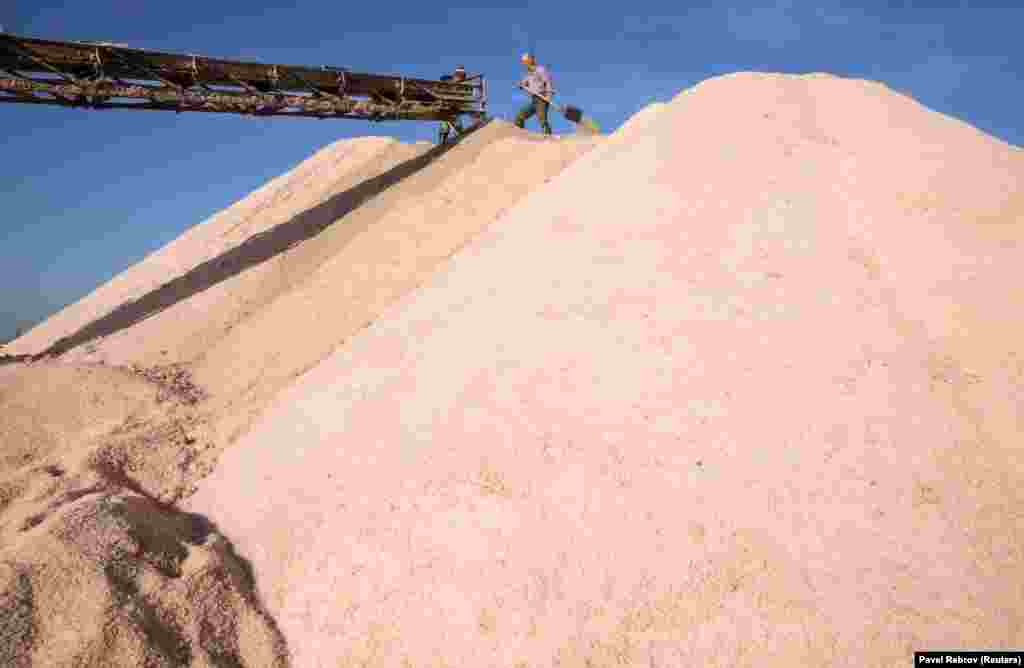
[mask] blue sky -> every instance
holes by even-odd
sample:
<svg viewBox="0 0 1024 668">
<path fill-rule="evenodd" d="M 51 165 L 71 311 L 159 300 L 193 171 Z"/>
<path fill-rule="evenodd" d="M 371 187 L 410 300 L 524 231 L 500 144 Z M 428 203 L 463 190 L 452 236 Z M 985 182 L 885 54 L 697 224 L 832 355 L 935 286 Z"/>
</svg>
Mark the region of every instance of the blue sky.
<svg viewBox="0 0 1024 668">
<path fill-rule="evenodd" d="M 609 130 L 651 101 L 664 99 L 708 77 L 741 70 L 795 72 L 823 71 L 884 81 L 939 111 L 960 118 L 1010 143 L 1024 146 L 1024 116 L 1020 112 L 1024 51 L 1019 45 L 1024 9 L 979 2 L 848 2 L 841 0 L 685 3 L 679 0 L 617 3 L 559 1 L 496 3 L 486 8 L 426 2 L 362 3 L 293 3 L 247 0 L 150 2 L 39 0 L 0 4 L 0 22 L 7 31 L 36 37 L 115 42 L 146 48 L 288 64 L 345 66 L 355 70 L 434 78 L 459 64 L 488 76 L 492 115 L 511 119 L 522 100 L 513 83 L 521 76 L 517 56 L 532 45 L 553 73 L 561 99 L 584 108 Z M 20 322 L 38 319 L 77 299 L 206 218 L 335 140 L 367 134 L 387 134 L 404 140 L 433 139 L 433 124 L 247 118 L 227 115 L 75 110 L 2 104 L 0 182 L 0 340 Z M 568 123 L 557 117 L 554 131 L 569 131 Z"/>
</svg>

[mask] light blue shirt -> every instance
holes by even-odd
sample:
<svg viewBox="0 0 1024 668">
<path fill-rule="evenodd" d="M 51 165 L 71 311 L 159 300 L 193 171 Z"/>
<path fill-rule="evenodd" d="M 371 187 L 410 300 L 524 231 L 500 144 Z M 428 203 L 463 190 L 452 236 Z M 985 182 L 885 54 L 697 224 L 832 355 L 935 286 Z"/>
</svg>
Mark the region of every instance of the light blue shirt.
<svg viewBox="0 0 1024 668">
<path fill-rule="evenodd" d="M 537 65 L 521 82 L 524 88 L 531 93 L 536 94 L 543 95 L 550 98 L 554 93 L 552 78 L 545 66 Z"/>
</svg>

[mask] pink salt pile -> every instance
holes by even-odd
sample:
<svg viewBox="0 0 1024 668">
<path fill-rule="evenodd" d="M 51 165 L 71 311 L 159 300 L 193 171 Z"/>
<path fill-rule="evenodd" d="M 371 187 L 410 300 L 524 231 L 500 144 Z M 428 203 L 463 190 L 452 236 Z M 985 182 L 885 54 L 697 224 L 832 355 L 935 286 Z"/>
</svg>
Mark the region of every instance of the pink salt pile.
<svg viewBox="0 0 1024 668">
<path fill-rule="evenodd" d="M 630 141 L 607 140 L 519 202 L 418 289 L 288 387 L 221 461 L 188 505 L 215 519 L 251 563 L 297 666 L 903 665 L 918 648 L 1019 647 L 1024 641 L 1024 463 L 1020 451 L 1024 386 L 1024 289 L 1017 278 L 1024 235 L 1024 159 L 1019 151 L 876 83 L 816 75 L 740 74 L 706 81 L 633 127 Z"/>
</svg>

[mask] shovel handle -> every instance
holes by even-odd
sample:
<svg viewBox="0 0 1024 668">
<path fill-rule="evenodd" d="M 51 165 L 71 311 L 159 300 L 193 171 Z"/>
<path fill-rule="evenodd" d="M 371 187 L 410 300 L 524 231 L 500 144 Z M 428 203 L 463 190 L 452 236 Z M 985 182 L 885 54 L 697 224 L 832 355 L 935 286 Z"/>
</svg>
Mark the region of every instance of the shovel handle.
<svg viewBox="0 0 1024 668">
<path fill-rule="evenodd" d="M 528 90 L 524 87 L 520 85 L 519 88 L 525 92 L 529 94 L 539 98 L 543 100 L 549 104 L 555 107 L 558 112 L 564 112 L 564 107 L 559 106 L 546 96 Z"/>
</svg>

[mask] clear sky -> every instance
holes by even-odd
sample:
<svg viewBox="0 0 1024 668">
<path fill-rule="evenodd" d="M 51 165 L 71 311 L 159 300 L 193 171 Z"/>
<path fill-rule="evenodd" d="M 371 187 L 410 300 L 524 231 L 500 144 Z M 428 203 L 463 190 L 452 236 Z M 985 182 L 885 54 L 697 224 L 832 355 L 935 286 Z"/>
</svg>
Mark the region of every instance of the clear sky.
<svg viewBox="0 0 1024 668">
<path fill-rule="evenodd" d="M 582 107 L 608 131 L 653 100 L 664 100 L 705 78 L 734 71 L 825 72 L 880 80 L 910 94 L 929 107 L 960 118 L 1012 144 L 1024 145 L 1024 116 L 1021 112 L 1024 47 L 1019 46 L 1024 10 L 1009 3 L 810 0 L 687 3 L 683 0 L 491 2 L 488 8 L 429 2 L 292 2 L 247 0 L 148 2 L 34 0 L 30 2 L 0 2 L 0 24 L 8 32 L 44 38 L 124 43 L 137 47 L 285 64 L 342 66 L 361 71 L 435 78 L 459 64 L 488 76 L 492 115 L 511 119 L 522 99 L 513 84 L 521 76 L 518 55 L 532 46 L 552 71 L 561 100 Z M 228 115 L 82 110 L 0 104 L 0 341 L 20 322 L 38 319 L 81 297 L 143 257 L 336 139 L 384 133 L 405 140 L 434 139 L 434 124 L 298 119 L 257 119 Z M 557 117 L 554 132 L 569 131 L 568 123 Z"/>
</svg>

